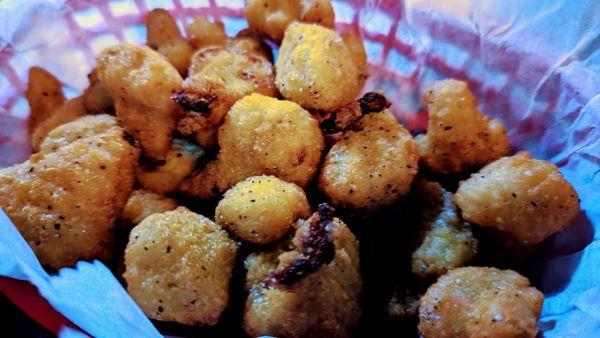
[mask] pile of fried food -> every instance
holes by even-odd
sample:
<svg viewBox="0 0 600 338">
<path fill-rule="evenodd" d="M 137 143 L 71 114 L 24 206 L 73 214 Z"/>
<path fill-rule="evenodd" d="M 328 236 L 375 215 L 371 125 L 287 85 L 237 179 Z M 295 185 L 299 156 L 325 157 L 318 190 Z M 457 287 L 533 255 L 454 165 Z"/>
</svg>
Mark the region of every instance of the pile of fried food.
<svg viewBox="0 0 600 338">
<path fill-rule="evenodd" d="M 197 17 L 187 25 L 185 38 L 168 12 L 158 9 L 147 14 L 147 46 L 123 43 L 105 49 L 97 58 L 88 88 L 78 97 L 66 100 L 59 80 L 42 68 L 32 67 L 26 95 L 31 108 L 29 127 L 34 153 L 28 161 L 0 170 L 0 204 L 45 266 L 52 270 L 74 265 L 79 260 L 114 260 L 131 296 L 151 319 L 189 325 L 214 326 L 231 303 L 234 271 L 242 271 L 245 288 L 239 319 L 249 336 L 303 337 L 308 336 L 341 337 L 354 335 L 364 313 L 363 279 L 370 260 L 359 248 L 362 232 L 401 234 L 385 252 L 408 251 L 409 268 L 404 273 L 419 286 L 413 290 L 396 290 L 385 304 L 389 317 L 418 316 L 418 329 L 421 337 L 534 337 L 544 296 L 523 276 L 511 270 L 469 265 L 477 261 L 479 232 L 490 234 L 505 247 L 532 248 L 569 225 L 580 209 L 577 194 L 552 163 L 535 159 L 523 151 L 510 156 L 510 145 L 503 124 L 481 113 L 465 81 L 445 80 L 432 83 L 421 97 L 429 118 L 427 132 L 414 138 L 387 109 L 391 103 L 379 93 L 368 93 L 357 100 L 367 77 L 367 60 L 360 35 L 334 32 L 334 12 L 328 0 L 290 1 L 249 0 L 245 9 L 250 28 L 228 38 L 222 24 Z M 370 222 L 379 213 L 409 203 L 411 217 L 386 220 L 383 225 Z M 276 63 L 263 37 L 281 45 Z M 126 244 L 119 245 L 117 233 L 127 234 Z M 443 183 L 455 179 L 457 190 Z"/>
</svg>

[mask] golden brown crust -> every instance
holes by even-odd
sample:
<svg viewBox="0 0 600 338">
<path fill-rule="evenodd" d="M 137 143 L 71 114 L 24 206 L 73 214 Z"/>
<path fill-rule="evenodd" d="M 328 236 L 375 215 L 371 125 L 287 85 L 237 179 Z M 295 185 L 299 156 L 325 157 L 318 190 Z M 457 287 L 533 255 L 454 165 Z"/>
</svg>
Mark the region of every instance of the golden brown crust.
<svg viewBox="0 0 600 338">
<path fill-rule="evenodd" d="M 41 67 L 32 67 L 29 71 L 29 77 L 28 86 L 25 95 L 30 107 L 30 112 L 28 122 L 28 129 L 30 136 L 35 132 L 39 124 L 51 116 L 53 111 L 62 106 L 65 101 L 65 97 L 62 90 L 62 85 L 56 77 Z"/>
<path fill-rule="evenodd" d="M 131 231 L 125 255 L 127 290 L 149 318 L 165 321 L 171 321 L 191 325 L 215 325 L 228 302 L 229 296 L 229 285 L 238 245 L 216 224 L 204 216 L 194 213 L 183 207 L 174 210 L 148 216 Z"/>
<path fill-rule="evenodd" d="M 440 174 L 450 174 L 475 170 L 500 157 L 507 155 L 510 149 L 510 145 L 503 123 L 482 114 L 477 107 L 477 100 L 468 88 L 465 82 L 452 79 L 432 83 L 423 95 L 422 100 L 429 113 L 429 120 L 427 134 L 417 137 L 423 165 L 432 172 Z"/>
<path fill-rule="evenodd" d="M 442 276 L 435 284 L 430 287 L 420 301 L 419 316 L 419 331 L 424 338 L 465 337 L 497 337 L 501 338 L 524 337 L 535 337 L 538 331 L 537 320 L 542 308 L 543 298 L 542 293 L 530 285 L 526 278 L 513 271 L 482 267 L 467 267 L 453 270 Z"/>
<path fill-rule="evenodd" d="M 573 187 L 565 179 L 554 164 L 549 162 L 531 158 L 529 153 L 521 152 L 511 157 L 504 157 L 489 164 L 473 175 L 467 180 L 461 183 L 455 195 L 454 200 L 461 210 L 464 219 L 483 227 L 491 227 L 506 233 L 514 237 L 522 244 L 532 244 L 539 243 L 552 234 L 561 231 L 569 225 L 579 212 L 579 203 L 577 194 Z"/>
<path fill-rule="evenodd" d="M 136 189 L 130 195 L 126 203 L 120 218 L 121 222 L 128 226 L 134 226 L 138 224 L 147 217 L 152 214 L 161 213 L 175 209 L 177 206 L 177 202 L 173 199 L 165 197 L 165 196 L 141 189 Z"/>
<path fill-rule="evenodd" d="M 81 96 L 66 101 L 63 105 L 53 111 L 48 118 L 47 118 L 38 125 L 31 136 L 32 146 L 35 151 L 39 151 L 41 145 L 49 133 L 56 128 L 62 125 L 73 121 L 86 115 L 86 111 L 83 103 L 83 99 Z"/>
<path fill-rule="evenodd" d="M 84 91 L 82 95 L 86 111 L 91 114 L 114 114 L 114 100 L 110 94 L 102 84 L 98 76 L 98 72 L 95 67 L 90 74 L 88 74 L 89 85 Z"/>
<path fill-rule="evenodd" d="M 192 45 L 196 51 L 201 48 L 209 46 L 224 46 L 228 38 L 225 32 L 223 22 L 211 22 L 202 16 L 196 16 L 186 27 L 186 31 Z"/>
<path fill-rule="evenodd" d="M 366 115 L 351 127 L 331 149 L 325 158 L 319 178 L 319 188 L 331 201 L 335 206 L 339 206 L 367 211 L 374 211 L 382 206 L 391 204 L 407 192 L 418 170 L 418 150 L 415 142 L 409 132 L 404 129 L 386 109 L 385 111 Z"/>
<path fill-rule="evenodd" d="M 169 98 L 182 89 L 183 80 L 175 68 L 161 55 L 147 47 L 126 43 L 122 43 L 105 49 L 97 58 L 98 70 L 98 75 L 102 83 L 115 100 L 115 109 L 119 124 L 138 140 L 145 156 L 160 160 L 164 158 L 170 147 L 172 133 L 181 114 L 180 108 Z"/>
<path fill-rule="evenodd" d="M 75 141 L 59 149 L 55 152 L 34 154 L 28 161 L 0 171 L 0 205 L 33 249 L 41 263 L 56 269 L 74 265 L 77 261 L 97 258 L 106 259 L 110 258 L 112 246 L 114 223 L 119 216 L 133 185 L 133 169 L 140 153 L 127 141 L 122 129 L 114 127 L 103 133 Z"/>
<path fill-rule="evenodd" d="M 51 131 L 49 133 L 39 147 L 39 152 L 51 152 L 56 151 L 65 146 L 77 140 L 106 132 L 110 128 L 117 126 L 116 118 L 110 115 L 104 114 L 99 115 L 83 116 L 55 128 Z"/>
<path fill-rule="evenodd" d="M 194 50 L 190 44 L 181 34 L 174 18 L 165 9 L 155 9 L 146 14 L 147 38 L 147 45 L 162 55 L 166 57 L 182 76 L 186 75 Z"/>
</svg>

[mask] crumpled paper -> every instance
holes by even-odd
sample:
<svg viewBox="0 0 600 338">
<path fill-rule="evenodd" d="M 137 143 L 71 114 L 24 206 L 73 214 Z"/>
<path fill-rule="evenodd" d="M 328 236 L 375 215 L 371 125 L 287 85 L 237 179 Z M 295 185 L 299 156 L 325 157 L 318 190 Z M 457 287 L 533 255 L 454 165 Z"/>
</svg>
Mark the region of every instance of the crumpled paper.
<svg viewBox="0 0 600 338">
<path fill-rule="evenodd" d="M 439 78 L 454 77 L 467 80 L 485 113 L 504 120 L 514 148 L 531 151 L 535 157 L 553 161 L 576 189 L 581 199 L 581 211 L 574 224 L 563 233 L 553 236 L 544 246 L 544 258 L 537 263 L 536 281 L 546 297 L 539 326 L 544 337 L 600 337 L 600 150 L 600 2 L 593 0 L 514 0 L 482 1 L 472 0 L 334 1 L 338 27 L 359 27 L 365 38 L 372 70 L 367 88 L 382 90 L 394 103 L 394 112 L 410 129 L 424 128 L 418 97 L 423 84 Z M 158 334 L 101 262 L 81 263 L 74 269 L 63 269 L 58 276 L 48 276 L 41 268 L 28 246 L 4 216 L 0 213 L 0 274 L 32 282 L 55 308 L 89 334 L 103 336 L 119 335 L 152 336 Z M 61 77 L 71 97 L 86 85 L 85 77 L 93 62 L 68 32 L 69 26 L 63 14 L 73 9 L 63 1 L 0 1 L 0 72 L 4 62 L 11 62 L 22 82 L 30 65 L 42 65 Z M 21 99 L 8 108 L 6 102 L 22 93 L 25 84 L 7 83 L 0 73 L 0 164 L 5 166 L 27 157 L 26 134 L 22 128 L 27 112 L 26 103 Z M 223 0 L 216 2 L 241 14 L 241 1 Z M 237 18 L 225 17 L 226 25 L 239 31 L 245 25 Z M 135 41 L 144 33 L 132 31 L 124 38 Z M 69 328 L 60 335 L 77 336 Z M 92 29 L 109 30 L 104 24 Z M 8 60 L 6 49 L 15 55 Z M 101 40 L 92 50 L 102 48 Z"/>
</svg>

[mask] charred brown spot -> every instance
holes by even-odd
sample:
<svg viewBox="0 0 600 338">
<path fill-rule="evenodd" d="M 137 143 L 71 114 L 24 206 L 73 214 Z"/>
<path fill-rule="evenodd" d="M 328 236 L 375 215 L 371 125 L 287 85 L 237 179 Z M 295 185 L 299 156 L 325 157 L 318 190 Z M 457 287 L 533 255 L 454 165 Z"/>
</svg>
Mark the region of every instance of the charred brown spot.
<svg viewBox="0 0 600 338">
<path fill-rule="evenodd" d="M 311 216 L 309 227 L 308 235 L 302 239 L 298 250 L 300 254 L 297 259 L 288 265 L 279 268 L 269 273 L 265 277 L 265 281 L 269 284 L 276 286 L 290 286 L 306 277 L 317 270 L 322 266 L 331 262 L 335 255 L 335 248 L 329 236 L 329 229 L 334 216 L 334 209 L 325 203 L 318 205 L 318 211 Z"/>
<path fill-rule="evenodd" d="M 185 110 L 208 114 L 210 113 L 210 105 L 217 97 L 213 94 L 199 95 L 182 91 L 178 91 L 175 95 L 171 97 L 175 102 Z"/>
<path fill-rule="evenodd" d="M 298 165 L 302 164 L 304 161 L 306 157 L 307 153 L 307 149 L 305 148 L 303 148 L 298 155 L 297 160 L 298 158 Z"/>
<path fill-rule="evenodd" d="M 358 100 L 360 105 L 361 111 L 365 114 L 375 112 L 379 112 L 391 106 L 391 102 L 390 102 L 382 95 L 378 93 L 372 92 L 368 92 L 363 97 Z"/>
</svg>

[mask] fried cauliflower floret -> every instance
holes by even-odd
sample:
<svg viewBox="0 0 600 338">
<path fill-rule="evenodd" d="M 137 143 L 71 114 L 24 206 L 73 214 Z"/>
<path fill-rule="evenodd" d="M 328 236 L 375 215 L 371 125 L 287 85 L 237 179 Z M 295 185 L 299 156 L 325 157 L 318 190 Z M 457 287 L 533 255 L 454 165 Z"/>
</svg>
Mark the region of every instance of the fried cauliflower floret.
<svg viewBox="0 0 600 338">
<path fill-rule="evenodd" d="M 274 83 L 274 69 L 269 61 L 246 54 L 235 54 L 223 48 L 211 48 L 202 50 L 194 55 L 190 69 L 189 76 L 184 83 L 184 92 L 179 94 L 175 99 L 181 106 L 189 112 L 179 123 L 178 130 L 184 135 L 188 136 L 193 135 L 198 143 L 207 148 L 215 148 L 217 141 L 217 129 L 222 123 L 225 115 L 236 101 L 249 94 L 256 93 L 275 97 L 277 93 Z"/>
<path fill-rule="evenodd" d="M 32 248 L 41 263 L 56 269 L 74 265 L 77 261 L 97 258 L 107 260 L 110 256 L 112 247 L 114 223 L 119 216 L 133 185 L 133 171 L 139 155 L 138 150 L 129 144 L 122 129 L 114 127 L 104 133 L 75 141 L 62 147 L 55 152 L 34 154 L 24 163 L 0 170 L 0 205 Z"/>
<path fill-rule="evenodd" d="M 319 178 L 319 188 L 331 201 L 336 206 L 372 211 L 382 206 L 391 204 L 408 191 L 413 180 L 418 170 L 418 148 L 410 133 L 394 118 L 388 110 L 381 112 L 368 114 L 352 125 L 351 129 L 345 132 L 342 138 L 331 148 L 324 161 Z"/>
<path fill-rule="evenodd" d="M 228 39 L 225 45 L 228 50 L 236 54 L 248 54 L 272 62 L 273 58 L 272 52 L 269 46 L 264 42 L 254 33 L 248 29 L 241 30 L 234 38 Z"/>
<path fill-rule="evenodd" d="M 147 45 L 151 48 L 167 58 L 168 60 L 182 76 L 186 74 L 194 50 L 189 42 L 181 34 L 174 18 L 165 9 L 155 9 L 146 14 L 147 38 Z"/>
<path fill-rule="evenodd" d="M 508 154 L 510 145 L 502 122 L 482 114 L 477 107 L 477 100 L 471 92 L 465 82 L 451 79 L 434 82 L 425 92 L 422 98 L 423 105 L 427 107 L 429 118 L 427 133 L 417 138 L 423 165 L 431 171 L 440 174 L 450 174 L 469 171 L 473 169 L 477 169 L 492 161 Z"/>
<path fill-rule="evenodd" d="M 368 63 L 366 51 L 364 45 L 362 38 L 359 33 L 348 32 L 344 32 L 340 34 L 340 35 L 350 52 L 353 60 L 357 67 L 359 74 L 360 87 L 362 88 L 365 82 L 368 77 Z"/>
<path fill-rule="evenodd" d="M 328 27 L 333 28 L 335 19 L 334 12 L 330 0 L 293 0 L 289 1 L 271 0 L 250 0 L 246 2 L 245 16 L 251 29 L 277 42 L 282 40 L 287 27 L 293 22 L 297 21 L 309 23 L 316 23 Z"/>
<path fill-rule="evenodd" d="M 251 94 L 236 102 L 228 114 L 219 132 L 219 143 L 220 149 L 216 160 L 208 164 L 206 168 L 184 182 L 181 187 L 182 192 L 204 198 L 210 198 L 224 192 L 238 182 L 250 176 L 263 175 L 272 175 L 303 188 L 315 175 L 324 146 L 324 138 L 316 120 L 311 114 L 295 103 L 277 99 L 258 94 Z"/>
<path fill-rule="evenodd" d="M 121 215 L 121 221 L 128 225 L 137 225 L 143 220 L 151 214 L 160 213 L 173 210 L 177 207 L 177 202 L 174 200 L 165 196 L 141 189 L 137 189 L 132 192 L 127 201 Z"/>
<path fill-rule="evenodd" d="M 362 86 L 359 67 L 354 63 L 353 54 L 346 45 L 342 37 L 332 30 L 317 25 L 293 23 L 288 28 L 280 48 L 280 52 L 276 65 L 276 86 L 284 98 L 295 102 L 307 109 L 317 109 L 327 111 L 332 111 L 354 100 L 361 90 Z"/>
<path fill-rule="evenodd" d="M 500 270 L 495 268 L 477 267 L 466 267 L 452 270 L 439 278 L 437 282 L 429 288 L 420 301 L 419 316 L 419 331 L 424 338 L 467 337 L 535 337 L 538 331 L 537 324 L 537 319 L 541 311 L 543 300 L 543 294 L 535 288 L 530 286 L 528 279 L 511 270 Z"/>
<path fill-rule="evenodd" d="M 483 227 L 490 227 L 511 235 L 524 245 L 539 243 L 552 234 L 561 231 L 569 225 L 579 212 L 579 203 L 578 196 L 575 190 L 552 163 L 531 158 L 529 152 L 520 152 L 512 157 L 504 157 L 489 164 L 460 184 L 459 188 L 455 194 L 454 200 L 460 209 L 465 220 Z"/>
<path fill-rule="evenodd" d="M 436 278 L 454 268 L 466 265 L 477 254 L 477 241 L 473 235 L 470 225 L 460 221 L 456 206 L 452 200 L 452 194 L 441 187 L 439 183 L 420 180 L 416 182 L 415 193 L 417 202 L 420 227 L 423 231 L 421 237 L 421 244 L 412 255 L 412 271 L 421 278 Z"/>
<path fill-rule="evenodd" d="M 190 211 L 182 206 L 174 210 L 148 216 L 131 231 L 125 255 L 127 290 L 148 317 L 163 321 L 173 321 L 184 324 L 215 325 L 227 304 L 229 296 L 229 285 L 238 245 L 229 238 L 226 232 L 208 218 Z"/>
<path fill-rule="evenodd" d="M 136 168 L 136 177 L 141 186 L 146 189 L 161 194 L 167 194 L 175 191 L 187 176 L 191 174 L 196 166 L 198 159 L 204 155 L 204 150 L 191 142 L 180 139 L 175 139 L 172 144 L 172 148 L 167 154 L 163 162 L 155 163 L 153 162 L 141 165 Z"/>
<path fill-rule="evenodd" d="M 106 132 L 110 128 L 117 126 L 116 118 L 110 115 L 104 114 L 99 115 L 94 115 L 84 116 L 55 128 L 46 136 L 39 148 L 39 152 L 51 152 L 56 151 L 65 146 L 77 140 Z"/>
<path fill-rule="evenodd" d="M 196 16 L 186 27 L 186 31 L 191 43 L 195 50 L 203 47 L 212 46 L 224 46 L 228 38 L 225 32 L 223 22 L 211 22 L 201 16 Z"/>
<path fill-rule="evenodd" d="M 49 117 L 40 123 L 33 132 L 31 136 L 31 140 L 34 151 L 39 151 L 41 145 L 49 133 L 56 128 L 64 124 L 68 123 L 86 115 L 86 112 L 82 97 L 77 97 L 66 101 L 62 106 L 61 106 L 52 112 Z"/>
<path fill-rule="evenodd" d="M 183 80 L 175 68 L 160 54 L 147 47 L 124 43 L 107 48 L 97 57 L 98 75 L 103 85 L 115 100 L 115 106 L 116 114 L 120 124 L 139 141 L 143 154 L 148 157 L 160 160 L 164 158 L 170 147 L 172 133 L 181 114 L 181 109 L 169 98 L 181 90 Z"/>
<path fill-rule="evenodd" d="M 112 97 L 100 81 L 97 69 L 93 69 L 91 73 L 88 75 L 89 85 L 82 94 L 84 107 L 89 114 L 95 114 L 114 113 L 114 101 Z"/>
<path fill-rule="evenodd" d="M 295 184 L 288 183 L 273 176 L 253 176 L 239 182 L 226 192 L 222 200 L 218 203 L 215 214 L 215 221 L 243 240 L 256 244 L 268 244 L 283 238 L 289 231 L 297 219 L 307 217 L 310 213 L 310 206 L 303 190 Z"/>
<path fill-rule="evenodd" d="M 28 122 L 28 128 L 30 136 L 34 133 L 38 126 L 45 120 L 51 116 L 52 112 L 64 104 L 65 98 L 62 89 L 62 85 L 58 79 L 46 70 L 40 67 L 32 67 L 29 71 L 29 77 L 28 86 L 25 95 L 30 107 L 30 112 Z"/>
<path fill-rule="evenodd" d="M 308 219 L 299 221 L 294 239 L 273 252 L 253 254 L 246 259 L 247 276 L 246 287 L 249 292 L 244 317 L 244 328 L 250 336 L 305 337 L 343 337 L 350 336 L 361 315 L 358 299 L 362 286 L 362 282 L 359 270 L 358 243 L 355 237 L 342 221 L 334 217 L 326 207 L 320 206 L 318 211 Z"/>
</svg>

